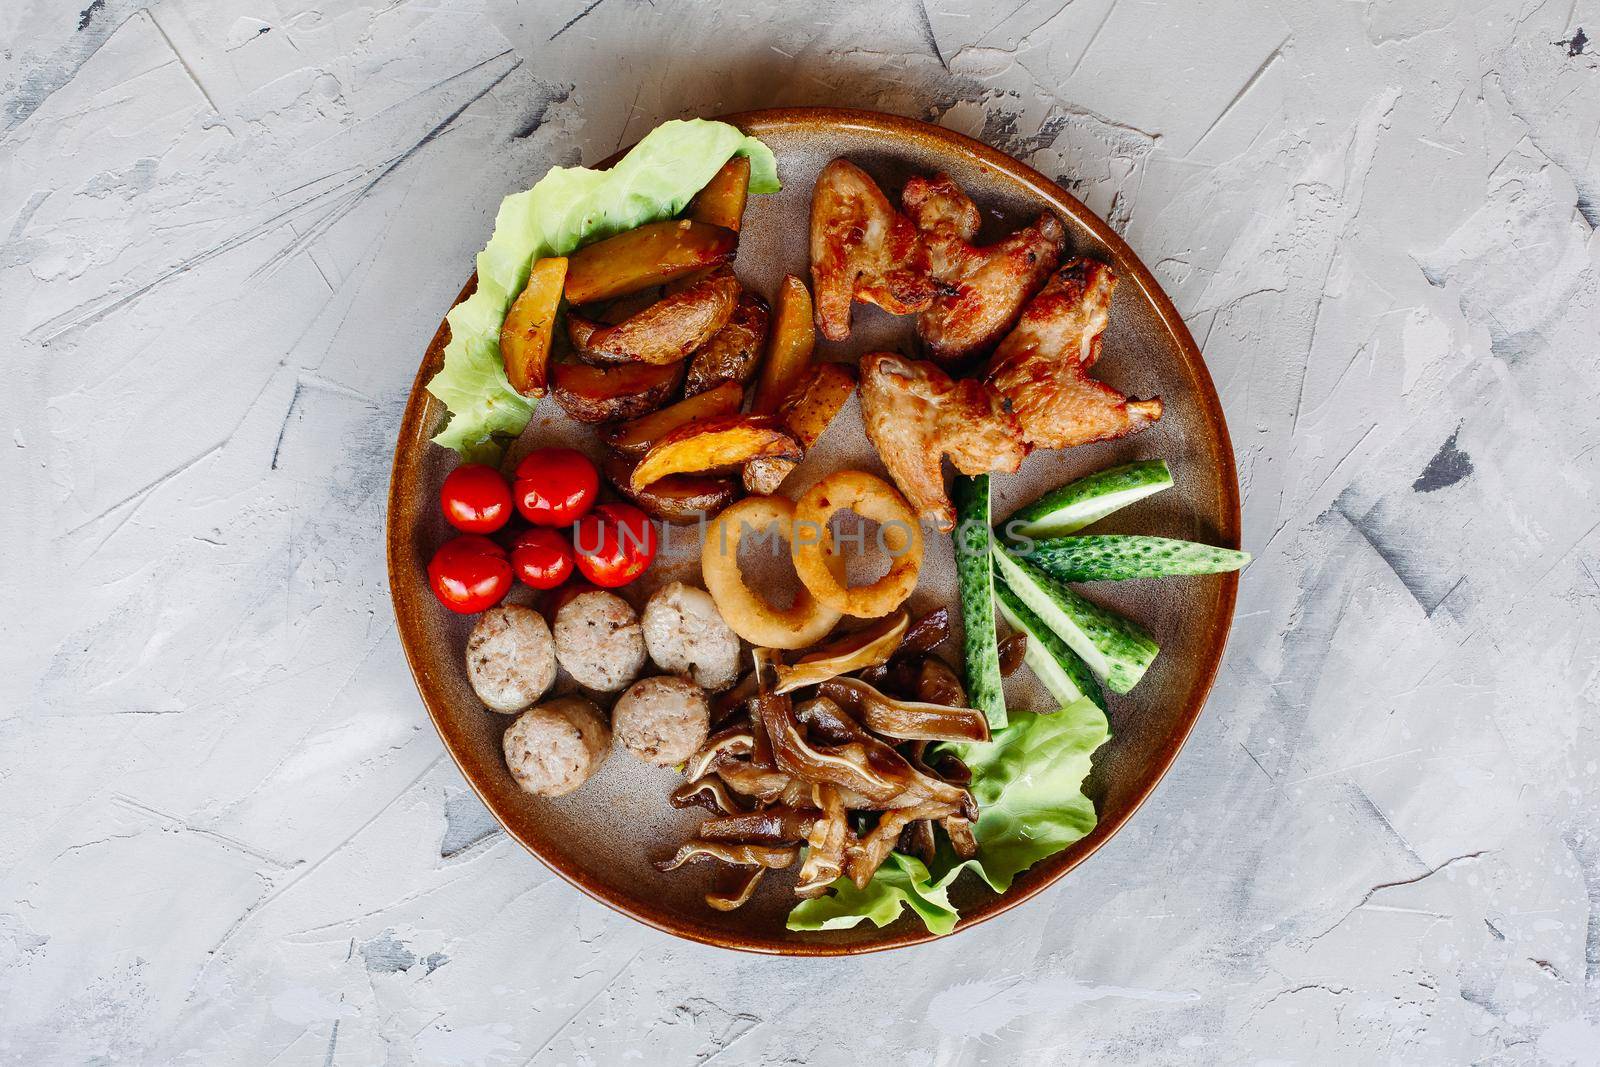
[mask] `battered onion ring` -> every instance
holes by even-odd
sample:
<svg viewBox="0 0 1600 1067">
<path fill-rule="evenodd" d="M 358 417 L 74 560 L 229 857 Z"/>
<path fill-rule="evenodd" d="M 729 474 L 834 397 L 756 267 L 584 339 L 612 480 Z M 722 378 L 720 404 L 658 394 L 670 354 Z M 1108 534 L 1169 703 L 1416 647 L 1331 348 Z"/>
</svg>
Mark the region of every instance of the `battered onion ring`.
<svg viewBox="0 0 1600 1067">
<path fill-rule="evenodd" d="M 860 618 L 877 618 L 891 613 L 909 597 L 917 583 L 923 555 L 923 541 L 916 514 L 894 487 L 869 473 L 847 470 L 829 475 L 811 487 L 795 505 L 794 523 L 823 532 L 820 540 L 808 544 L 801 539 L 791 539 L 791 553 L 798 576 L 813 596 L 832 610 Z M 888 573 L 873 583 L 853 588 L 846 586 L 832 562 L 840 558 L 833 550 L 833 536 L 827 525 L 833 513 L 846 509 L 880 524 L 880 538 L 893 559 Z"/>
<path fill-rule="evenodd" d="M 802 585 L 789 609 L 777 609 L 746 585 L 738 563 L 739 542 L 745 529 L 764 530 L 776 521 L 786 542 L 791 540 L 795 506 L 782 497 L 750 496 L 721 511 L 707 526 L 701 560 L 703 580 L 725 622 L 739 636 L 757 646 L 779 649 L 797 649 L 816 643 L 839 624 L 841 613 L 818 602 Z M 840 581 L 843 577 L 843 562 L 841 558 L 832 566 Z"/>
</svg>

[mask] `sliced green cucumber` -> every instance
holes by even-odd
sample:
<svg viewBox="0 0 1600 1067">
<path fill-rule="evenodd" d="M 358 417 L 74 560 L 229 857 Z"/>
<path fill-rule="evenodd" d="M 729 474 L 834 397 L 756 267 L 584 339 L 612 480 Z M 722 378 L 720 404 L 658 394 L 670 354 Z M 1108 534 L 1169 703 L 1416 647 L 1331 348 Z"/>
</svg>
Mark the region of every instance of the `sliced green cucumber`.
<svg viewBox="0 0 1600 1067">
<path fill-rule="evenodd" d="M 1003 580 L 997 578 L 995 582 L 996 605 L 1001 615 L 1014 630 L 1026 636 L 1024 661 L 1040 681 L 1064 707 L 1080 699 L 1087 698 L 1104 711 L 1106 706 L 1103 691 L 1086 663 L 1031 610 Z"/>
<path fill-rule="evenodd" d="M 1249 553 L 1187 541 L 1140 535 L 1081 535 L 1037 540 L 1026 554 L 1029 561 L 1061 581 L 1072 582 L 1120 580 L 1220 573 L 1238 570 L 1251 560 Z"/>
<path fill-rule="evenodd" d="M 1063 485 L 1014 513 L 1004 524 L 1004 532 L 1011 537 L 1044 538 L 1074 533 L 1126 506 L 1171 486 L 1174 482 L 1166 462 L 1158 459 L 1138 462 L 1110 468 Z"/>
<path fill-rule="evenodd" d="M 1001 578 L 1034 613 L 1069 646 L 1112 691 L 1121 694 L 1129 692 L 1142 677 L 1160 648 L 1140 626 L 1083 598 L 1063 583 L 995 544 L 993 555 Z"/>
<path fill-rule="evenodd" d="M 966 685 L 971 704 L 984 712 L 992 730 L 1004 727 L 1008 721 L 1003 693 L 995 620 L 993 573 L 990 557 L 993 546 L 990 513 L 990 478 L 987 474 L 971 477 L 957 476 L 953 495 L 958 519 L 953 532 L 955 559 L 964 631 L 963 645 Z"/>
</svg>

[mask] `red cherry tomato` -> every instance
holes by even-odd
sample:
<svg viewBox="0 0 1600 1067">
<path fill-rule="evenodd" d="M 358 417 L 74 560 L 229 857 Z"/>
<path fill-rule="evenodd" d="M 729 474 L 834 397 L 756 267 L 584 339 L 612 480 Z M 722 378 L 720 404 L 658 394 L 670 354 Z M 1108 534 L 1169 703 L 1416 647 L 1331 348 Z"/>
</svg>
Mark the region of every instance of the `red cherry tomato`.
<svg viewBox="0 0 1600 1067">
<path fill-rule="evenodd" d="M 575 526 L 574 541 L 577 569 L 590 581 L 603 588 L 614 588 L 631 582 L 647 569 L 656 552 L 656 532 L 647 515 L 629 504 L 611 503 L 600 505 L 581 517 Z"/>
<path fill-rule="evenodd" d="M 428 566 L 430 586 L 442 604 L 454 611 L 465 614 L 483 611 L 499 602 L 512 586 L 512 569 L 502 548 L 486 537 L 465 533 L 445 543 L 437 550 Z"/>
<path fill-rule="evenodd" d="M 509 519 L 513 511 L 511 490 L 505 478 L 494 468 L 481 464 L 463 464 L 452 471 L 446 478 L 441 489 L 441 506 L 446 519 L 456 528 L 469 533 L 487 534 L 500 529 Z"/>
<path fill-rule="evenodd" d="M 531 523 L 543 526 L 566 526 L 588 511 L 593 504 L 599 487 L 599 476 L 593 464 L 579 452 L 564 448 L 542 448 L 531 453 L 518 464 L 513 494 L 517 508 Z"/>
<path fill-rule="evenodd" d="M 573 552 L 565 536 L 556 530 L 543 527 L 534 527 L 520 532 L 513 541 L 510 556 L 511 565 L 517 577 L 530 587 L 538 589 L 552 589 L 562 584 L 571 574 L 574 567 Z"/>
</svg>

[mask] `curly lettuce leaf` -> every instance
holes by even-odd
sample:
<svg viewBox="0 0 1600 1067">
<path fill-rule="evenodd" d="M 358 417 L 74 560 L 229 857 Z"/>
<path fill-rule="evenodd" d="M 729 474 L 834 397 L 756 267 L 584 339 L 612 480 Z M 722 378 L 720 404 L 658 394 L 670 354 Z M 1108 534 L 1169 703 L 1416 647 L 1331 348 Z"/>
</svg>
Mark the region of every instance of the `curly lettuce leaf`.
<svg viewBox="0 0 1600 1067">
<path fill-rule="evenodd" d="M 965 761 L 974 774 L 971 788 L 981 810 L 974 832 L 980 848 L 976 857 L 963 863 L 946 854 L 936 863 L 937 875 L 916 858 L 894 852 L 863 891 L 846 878 L 838 879 L 828 895 L 799 903 L 791 912 L 786 923 L 791 930 L 845 929 L 868 919 L 880 928 L 896 920 L 907 906 L 920 917 L 931 933 L 942 935 L 953 929 L 959 917 L 948 899 L 948 889 L 964 870 L 971 869 L 997 892 L 1005 892 L 1019 873 L 1085 837 L 1096 826 L 1096 809 L 1081 787 L 1091 768 L 1092 755 L 1110 736 L 1105 713 L 1087 697 L 1050 714 L 1019 714 L 988 743 L 947 746 Z"/>
<path fill-rule="evenodd" d="M 698 119 L 669 121 L 655 128 L 612 168 L 603 171 L 586 168 L 552 168 L 532 189 L 505 197 L 497 214 L 493 234 L 477 260 L 477 290 L 447 315 L 451 333 L 442 368 L 427 385 L 428 391 L 446 405 L 451 417 L 434 441 L 478 462 L 498 459 L 501 439 L 519 434 L 531 417 L 535 401 L 516 392 L 506 378 L 499 349 L 499 333 L 510 304 L 525 285 L 534 259 L 568 254 L 584 244 L 678 214 L 729 158 L 741 154 L 751 159 L 750 193 L 772 193 L 780 189 L 774 156 L 767 146 L 726 123 Z"/>
<path fill-rule="evenodd" d="M 858 889 L 848 877 L 837 880 L 827 895 L 803 901 L 791 909 L 786 925 L 792 930 L 822 930 L 853 927 L 865 919 L 882 928 L 896 920 L 905 907 L 910 907 L 924 922 L 932 933 L 943 935 L 951 931 L 960 917 L 947 898 L 948 886 L 960 868 L 949 872 L 941 879 L 935 880 L 921 859 L 894 851 L 864 889 Z"/>
</svg>

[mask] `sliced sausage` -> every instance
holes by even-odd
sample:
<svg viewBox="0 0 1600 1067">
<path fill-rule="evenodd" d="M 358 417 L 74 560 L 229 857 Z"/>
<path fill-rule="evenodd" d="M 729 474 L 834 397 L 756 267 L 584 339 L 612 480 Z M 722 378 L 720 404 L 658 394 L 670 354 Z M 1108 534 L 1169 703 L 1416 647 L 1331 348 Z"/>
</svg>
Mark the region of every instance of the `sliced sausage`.
<svg viewBox="0 0 1600 1067">
<path fill-rule="evenodd" d="M 593 775 L 609 753 L 611 734 L 597 706 L 582 697 L 563 697 L 531 708 L 521 713 L 502 737 L 504 752 L 509 771 L 522 789 L 534 795 L 556 797 L 572 792 Z"/>
<path fill-rule="evenodd" d="M 674 766 L 685 761 L 703 745 L 708 736 L 710 717 L 709 701 L 704 690 L 684 678 L 673 676 L 660 676 L 639 680 L 621 695 L 612 711 L 613 728 L 620 743 L 641 760 L 659 766 Z"/>
<path fill-rule="evenodd" d="M 543 617 L 537 612 L 525 606 L 507 605 L 488 610 L 480 616 L 468 639 L 466 657 L 468 677 L 474 690 L 487 707 L 498 712 L 514 713 L 528 707 L 544 695 L 555 680 L 557 663 L 551 632 Z"/>
<path fill-rule="evenodd" d="M 646 649 L 638 617 L 626 601 L 613 593 L 597 590 L 580 594 L 567 601 L 556 614 L 553 630 L 555 657 L 579 685 L 600 692 L 620 691 L 640 673 L 646 659 Z"/>
<path fill-rule="evenodd" d="M 642 616 L 643 636 L 651 659 L 664 671 L 687 676 L 706 690 L 720 691 L 734 684 L 738 677 L 740 662 L 740 640 L 723 619 L 709 593 L 681 582 L 674 582 L 660 588 L 647 603 Z"/>
</svg>

